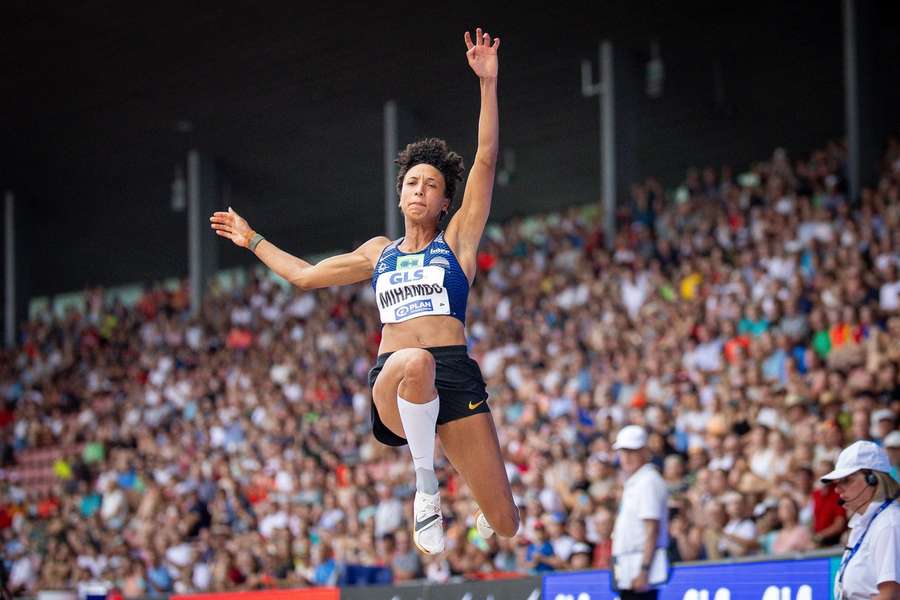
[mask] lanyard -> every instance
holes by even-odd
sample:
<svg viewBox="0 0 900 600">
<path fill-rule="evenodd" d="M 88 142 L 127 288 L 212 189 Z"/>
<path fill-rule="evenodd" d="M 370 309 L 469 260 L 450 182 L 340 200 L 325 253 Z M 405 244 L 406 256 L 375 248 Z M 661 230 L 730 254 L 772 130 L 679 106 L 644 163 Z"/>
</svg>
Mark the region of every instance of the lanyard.
<svg viewBox="0 0 900 600">
<path fill-rule="evenodd" d="M 891 498 L 883 503 L 877 510 L 869 521 L 860 537 L 854 546 L 850 551 L 845 560 L 842 560 L 839 572 L 838 581 L 838 585 L 842 588 L 842 583 L 845 571 L 850 561 L 858 551 L 872 523 L 879 514 L 894 502 L 895 499 Z"/>
</svg>

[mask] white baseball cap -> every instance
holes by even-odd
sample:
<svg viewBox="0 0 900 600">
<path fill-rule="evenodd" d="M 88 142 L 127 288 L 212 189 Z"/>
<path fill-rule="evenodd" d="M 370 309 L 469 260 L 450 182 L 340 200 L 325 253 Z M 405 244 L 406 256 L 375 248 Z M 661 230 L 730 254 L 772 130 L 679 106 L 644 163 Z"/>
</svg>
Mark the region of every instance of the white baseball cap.
<svg viewBox="0 0 900 600">
<path fill-rule="evenodd" d="M 872 414 L 871 422 L 876 423 L 882 420 L 890 420 L 892 421 L 896 418 L 894 413 L 891 409 L 885 408 L 883 409 L 875 410 Z"/>
<path fill-rule="evenodd" d="M 884 448 L 900 448 L 900 431 L 896 430 L 891 432 L 884 438 L 883 443 Z"/>
<path fill-rule="evenodd" d="M 840 453 L 834 470 L 821 478 L 823 482 L 828 482 L 846 477 L 860 470 L 868 470 L 884 472 L 890 472 L 891 466 L 885 451 L 875 443 L 868 441 L 857 441 L 843 450 Z"/>
<path fill-rule="evenodd" d="M 590 554 L 591 552 L 590 546 L 582 542 L 577 542 L 572 546 L 571 551 L 571 555 L 580 554 Z"/>
<path fill-rule="evenodd" d="M 635 450 L 643 448 L 647 442 L 647 433 L 643 428 L 637 425 L 628 425 L 620 430 L 617 436 L 616 441 L 613 446 L 613 449 L 618 450 L 622 449 Z"/>
<path fill-rule="evenodd" d="M 870 424 L 870 438 L 876 438 L 880 437 L 880 422 L 884 420 L 894 420 L 895 416 L 892 410 L 886 408 L 875 410 L 871 413 Z"/>
</svg>

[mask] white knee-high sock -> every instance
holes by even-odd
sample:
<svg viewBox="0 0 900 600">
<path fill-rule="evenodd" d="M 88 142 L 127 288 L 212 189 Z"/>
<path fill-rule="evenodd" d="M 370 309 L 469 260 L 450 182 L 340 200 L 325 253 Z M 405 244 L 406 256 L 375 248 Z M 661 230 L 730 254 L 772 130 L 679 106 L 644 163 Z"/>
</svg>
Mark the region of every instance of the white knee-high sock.
<svg viewBox="0 0 900 600">
<path fill-rule="evenodd" d="M 432 494 L 437 493 L 437 481 L 434 472 L 434 461 L 435 433 L 440 404 L 439 396 L 423 404 L 409 402 L 398 395 L 397 400 L 398 410 L 412 456 L 415 469 L 417 490 Z"/>
</svg>

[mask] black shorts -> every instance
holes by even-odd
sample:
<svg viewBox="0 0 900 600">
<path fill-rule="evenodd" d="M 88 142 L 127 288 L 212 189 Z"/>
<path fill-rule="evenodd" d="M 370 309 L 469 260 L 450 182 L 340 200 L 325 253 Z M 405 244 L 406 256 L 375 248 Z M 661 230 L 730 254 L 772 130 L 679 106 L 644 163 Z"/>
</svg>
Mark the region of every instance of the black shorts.
<svg viewBox="0 0 900 600">
<path fill-rule="evenodd" d="M 468 356 L 466 345 L 423 348 L 432 354 L 435 360 L 435 384 L 440 400 L 440 405 L 437 423 L 439 425 L 475 414 L 490 412 L 487 401 L 488 395 L 483 377 L 477 362 Z M 373 398 L 371 411 L 373 434 L 377 440 L 386 445 L 401 446 L 407 444 L 406 439 L 397 435 L 382 423 Z M 375 366 L 370 370 L 368 378 L 370 389 L 374 387 L 375 382 L 385 363 L 392 353 L 378 355 Z"/>
</svg>

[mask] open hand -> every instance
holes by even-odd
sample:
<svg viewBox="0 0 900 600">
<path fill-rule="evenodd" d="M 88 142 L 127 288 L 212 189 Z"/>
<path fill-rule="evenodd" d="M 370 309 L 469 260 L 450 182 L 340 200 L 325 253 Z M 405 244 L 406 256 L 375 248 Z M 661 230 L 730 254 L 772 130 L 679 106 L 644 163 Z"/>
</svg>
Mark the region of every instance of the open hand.
<svg viewBox="0 0 900 600">
<path fill-rule="evenodd" d="M 250 227 L 245 219 L 244 219 L 229 207 L 227 212 L 220 211 L 214 212 L 210 218 L 211 228 L 215 231 L 217 235 L 230 239 L 234 244 L 240 247 L 247 248 L 255 232 Z"/>
<path fill-rule="evenodd" d="M 475 73 L 480 78 L 497 78 L 499 63 L 498 60 L 498 51 L 500 44 L 500 38 L 494 38 L 492 43 L 490 35 L 486 32 L 482 32 L 482 28 L 477 28 L 474 43 L 471 37 L 469 31 L 466 31 L 464 37 L 467 48 L 466 55 L 470 66 Z"/>
</svg>

